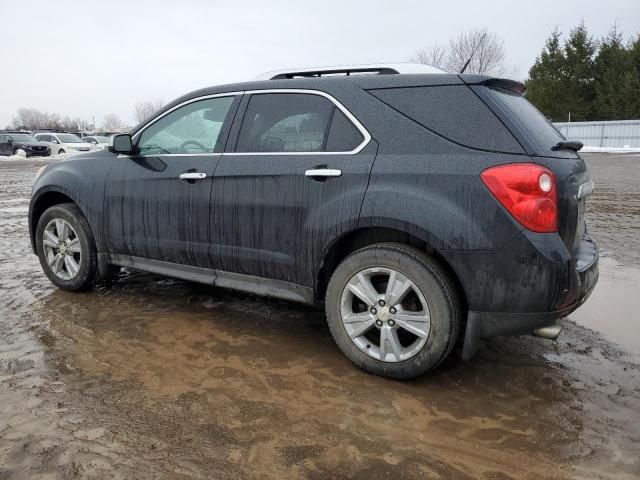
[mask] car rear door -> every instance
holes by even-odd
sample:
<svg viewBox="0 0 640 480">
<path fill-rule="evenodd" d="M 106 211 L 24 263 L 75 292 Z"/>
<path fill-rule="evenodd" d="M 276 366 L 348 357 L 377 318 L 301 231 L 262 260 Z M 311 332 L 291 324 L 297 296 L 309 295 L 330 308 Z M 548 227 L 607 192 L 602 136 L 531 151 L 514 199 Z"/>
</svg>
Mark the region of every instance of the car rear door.
<svg viewBox="0 0 640 480">
<path fill-rule="evenodd" d="M 239 96 L 226 94 L 198 98 L 177 106 L 159 116 L 134 136 L 138 151 L 137 155 L 117 157 L 111 170 L 105 191 L 105 230 L 109 253 L 192 266 L 210 267 L 209 249 L 211 180 L 216 166 L 223 151 L 231 121 L 239 103 Z"/>
<path fill-rule="evenodd" d="M 223 155 L 215 172 L 212 191 L 212 252 L 218 276 L 217 284 L 222 284 L 227 272 L 275 279 L 306 286 L 313 286 L 313 274 L 316 261 L 332 239 L 357 226 L 360 209 L 377 148 L 366 129 L 334 98 L 322 92 L 306 90 L 266 90 L 246 93 L 236 125 L 230 141 L 233 145 L 232 151 Z"/>
</svg>

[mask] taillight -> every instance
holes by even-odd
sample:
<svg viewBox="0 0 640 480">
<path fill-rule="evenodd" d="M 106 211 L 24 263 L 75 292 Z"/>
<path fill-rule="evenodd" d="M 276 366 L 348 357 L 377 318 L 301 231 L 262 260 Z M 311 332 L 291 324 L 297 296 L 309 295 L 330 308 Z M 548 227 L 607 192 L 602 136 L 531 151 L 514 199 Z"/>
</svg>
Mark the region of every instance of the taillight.
<svg viewBox="0 0 640 480">
<path fill-rule="evenodd" d="M 483 171 L 480 176 L 483 182 L 489 190 L 511 215 L 526 228 L 535 232 L 546 233 L 557 231 L 557 202 L 555 177 L 551 171 L 539 165 L 530 163 L 520 163 L 518 164 L 508 164 L 489 168 Z"/>
</svg>

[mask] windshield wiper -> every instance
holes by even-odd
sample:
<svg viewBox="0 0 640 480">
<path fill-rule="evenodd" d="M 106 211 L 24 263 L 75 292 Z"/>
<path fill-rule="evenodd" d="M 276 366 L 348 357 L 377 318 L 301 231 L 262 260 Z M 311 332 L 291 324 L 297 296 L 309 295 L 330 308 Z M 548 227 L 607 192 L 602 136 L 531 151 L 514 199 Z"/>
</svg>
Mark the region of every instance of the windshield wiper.
<svg viewBox="0 0 640 480">
<path fill-rule="evenodd" d="M 550 148 L 552 151 L 565 150 L 572 150 L 577 152 L 584 146 L 582 142 L 578 141 L 560 141 Z"/>
</svg>

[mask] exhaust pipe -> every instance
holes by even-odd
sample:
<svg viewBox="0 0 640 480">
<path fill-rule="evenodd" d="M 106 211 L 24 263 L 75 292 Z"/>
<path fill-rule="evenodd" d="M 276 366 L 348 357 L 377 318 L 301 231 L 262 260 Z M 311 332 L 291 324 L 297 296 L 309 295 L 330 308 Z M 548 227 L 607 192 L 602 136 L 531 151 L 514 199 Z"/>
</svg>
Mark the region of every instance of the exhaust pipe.
<svg viewBox="0 0 640 480">
<path fill-rule="evenodd" d="M 539 337 L 544 338 L 550 340 L 556 340 L 560 334 L 562 330 L 562 326 L 558 324 L 554 324 L 549 326 L 544 327 L 534 330 L 533 335 Z"/>
</svg>

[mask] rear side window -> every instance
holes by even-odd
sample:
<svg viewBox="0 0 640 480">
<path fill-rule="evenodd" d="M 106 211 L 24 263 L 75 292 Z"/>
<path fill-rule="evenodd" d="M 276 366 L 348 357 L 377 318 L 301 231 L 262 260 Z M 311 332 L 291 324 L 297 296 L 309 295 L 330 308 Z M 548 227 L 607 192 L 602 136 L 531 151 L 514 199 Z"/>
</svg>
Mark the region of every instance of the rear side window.
<svg viewBox="0 0 640 480">
<path fill-rule="evenodd" d="M 266 152 L 280 153 L 349 152 L 357 148 L 364 140 L 363 135 L 336 105 L 328 99 L 320 95 L 300 93 L 259 93 L 251 96 L 244 116 L 235 151 L 239 153 Z"/>
<path fill-rule="evenodd" d="M 334 105 L 327 99 L 318 95 L 278 93 L 279 94 L 255 94 L 251 96 L 242 124 L 235 152 L 319 152 L 323 150 L 325 136 Z"/>
<path fill-rule="evenodd" d="M 470 88 L 464 85 L 438 86 L 380 89 L 368 90 L 375 96 L 387 104 L 428 129 L 458 144 L 477 149 L 510 153 L 524 153 L 520 144 L 493 112 L 486 106 Z"/>
<path fill-rule="evenodd" d="M 476 87 L 481 95 L 486 95 L 489 102 L 499 115 L 504 115 L 516 128 L 519 134 L 523 136 L 523 140 L 531 144 L 537 155 L 556 155 L 550 148 L 564 139 L 563 135 L 551 124 L 549 120 L 524 97 L 518 93 L 506 89 L 482 86 Z"/>
</svg>

